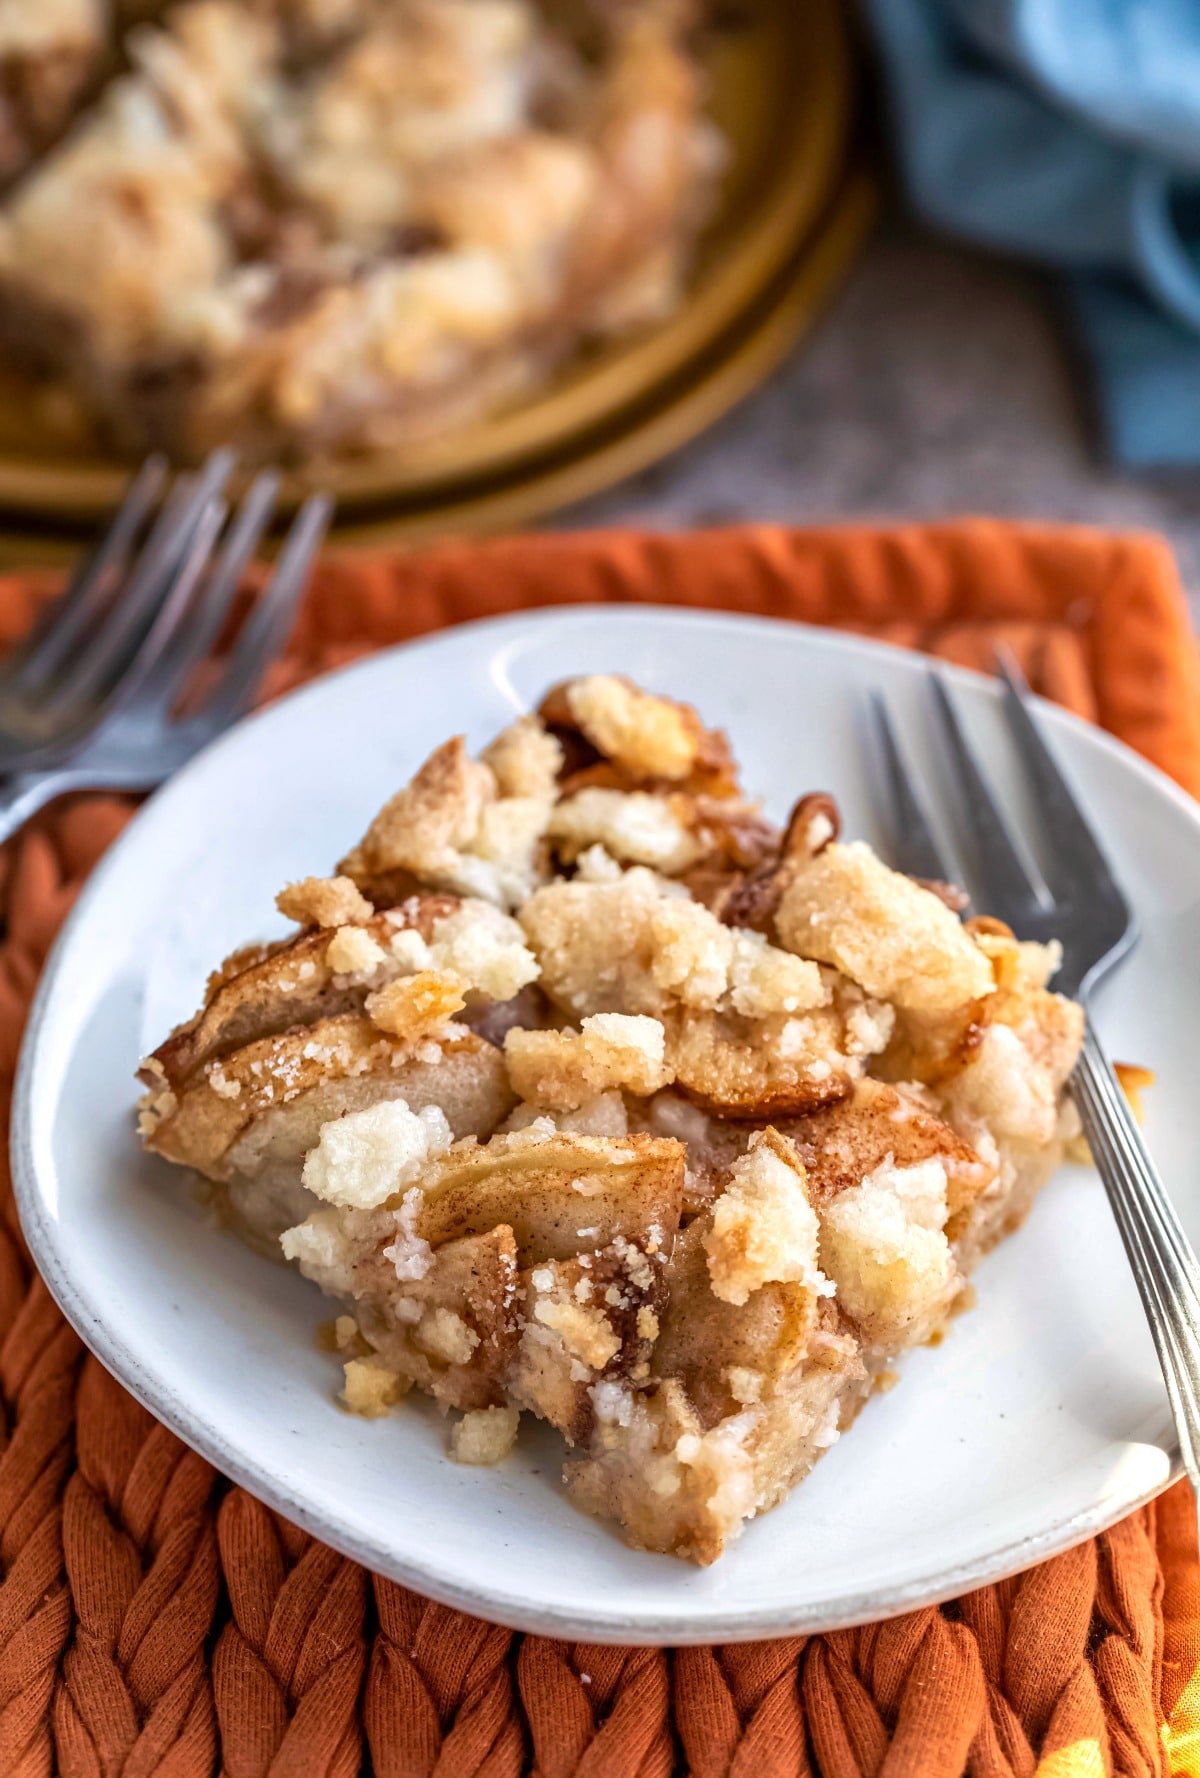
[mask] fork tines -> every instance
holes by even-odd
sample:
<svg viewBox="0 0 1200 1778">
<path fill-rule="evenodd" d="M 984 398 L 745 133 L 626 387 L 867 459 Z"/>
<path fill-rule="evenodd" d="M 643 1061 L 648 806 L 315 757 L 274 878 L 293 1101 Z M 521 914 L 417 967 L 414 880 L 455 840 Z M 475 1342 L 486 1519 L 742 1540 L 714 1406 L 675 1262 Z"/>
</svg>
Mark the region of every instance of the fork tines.
<svg viewBox="0 0 1200 1778">
<path fill-rule="evenodd" d="M 171 486 L 164 459 L 151 457 L 133 479 L 107 530 L 25 643 L 0 667 L 0 771 L 31 771 L 61 762 L 121 710 L 167 715 L 219 636 L 246 570 L 264 540 L 277 500 L 280 478 L 274 470 L 257 474 L 234 511 L 226 490 L 235 462 L 231 450 L 217 450 L 198 471 L 180 474 Z M 302 507 L 280 552 L 278 565 L 235 646 L 211 701 L 224 722 L 241 713 L 271 654 L 278 649 L 330 511 L 328 499 L 313 495 Z"/>
<path fill-rule="evenodd" d="M 955 868 L 938 840 L 925 803 L 917 789 L 915 778 L 898 737 L 885 699 L 878 691 L 871 693 L 871 703 L 886 785 L 885 805 L 888 818 L 890 856 L 897 868 L 918 879 L 954 881 Z"/>
<path fill-rule="evenodd" d="M 1007 725 L 1024 769 L 1044 841 L 1036 864 L 1000 804 L 943 670 L 933 666 L 927 681 L 958 816 L 955 829 L 977 905 L 1005 921 L 1022 938 L 1067 937 L 1080 971 L 1095 966 L 1113 947 L 1130 942 L 1133 924 L 1126 902 L 1093 831 L 1044 736 L 1033 697 L 1015 659 L 1008 650 L 997 653 Z M 962 875 L 938 838 L 892 716 L 882 696 L 874 694 L 871 707 L 882 755 L 891 855 L 896 866 L 917 877 L 962 880 Z"/>
</svg>

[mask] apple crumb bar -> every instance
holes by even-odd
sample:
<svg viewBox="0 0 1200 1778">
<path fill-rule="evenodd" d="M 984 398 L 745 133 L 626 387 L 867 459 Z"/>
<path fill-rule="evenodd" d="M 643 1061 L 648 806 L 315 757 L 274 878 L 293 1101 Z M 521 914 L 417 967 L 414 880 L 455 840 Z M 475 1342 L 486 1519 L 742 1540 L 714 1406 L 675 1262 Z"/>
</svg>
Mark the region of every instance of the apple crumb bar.
<svg viewBox="0 0 1200 1778">
<path fill-rule="evenodd" d="M 141 1132 L 149 1149 L 207 1176 L 236 1225 L 336 1298 L 346 1406 L 382 1416 L 416 1387 L 453 1415 L 449 1451 L 462 1463 L 493 1463 L 511 1449 L 522 1413 L 548 1420 L 566 1442 L 565 1486 L 579 1506 L 614 1521 L 632 1545 L 711 1563 L 748 1519 L 776 1504 L 839 1437 L 900 1353 L 935 1336 L 966 1295 L 974 1262 L 1023 1218 L 1076 1128 L 1065 1086 L 1081 1042 L 1081 1009 L 1049 989 L 1056 947 L 1021 943 L 997 920 L 960 920 L 952 890 L 897 874 L 862 841 L 843 840 L 831 798 L 805 795 L 780 831 L 742 793 L 728 743 L 689 707 L 603 674 L 561 684 L 474 759 L 460 737 L 436 749 L 329 877 L 289 884 L 277 901 L 297 933 L 235 953 L 210 979 L 203 1007 L 144 1063 Z"/>
</svg>

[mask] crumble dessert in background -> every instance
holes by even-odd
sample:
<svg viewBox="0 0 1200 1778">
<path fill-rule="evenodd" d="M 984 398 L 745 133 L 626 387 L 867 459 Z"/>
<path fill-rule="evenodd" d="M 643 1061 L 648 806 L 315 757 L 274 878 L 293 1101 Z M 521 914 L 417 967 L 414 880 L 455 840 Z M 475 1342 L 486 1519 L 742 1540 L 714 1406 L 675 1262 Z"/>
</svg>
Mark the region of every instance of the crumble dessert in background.
<svg viewBox="0 0 1200 1778">
<path fill-rule="evenodd" d="M 4 0 L 0 7 L 0 192 L 60 138 L 82 108 L 118 66 L 118 51 L 123 32 L 162 13 L 166 0 Z"/>
<path fill-rule="evenodd" d="M 6 0 L 0 8 L 0 191 L 63 130 L 101 69 L 108 39 L 109 15 L 106 0 Z"/>
<path fill-rule="evenodd" d="M 203 0 L 165 8 L 129 3 L 114 21 L 101 0 L 14 0 L 0 12 L 0 176 L 31 164 L 0 202 L 0 344 L 14 366 L 48 375 L 106 441 L 133 453 L 160 446 L 189 460 L 234 437 L 244 457 L 292 460 L 405 444 L 469 420 L 537 387 L 576 348 L 671 314 L 714 188 L 720 143 L 706 117 L 689 0 Z M 116 70 L 60 141 L 61 125 L 90 81 L 110 31 Z"/>
<path fill-rule="evenodd" d="M 743 794 L 728 743 L 688 706 L 601 674 L 560 685 L 474 759 L 460 737 L 439 746 L 329 876 L 288 885 L 278 899 L 296 934 L 236 953 L 211 976 L 202 1009 L 145 1061 L 141 1130 L 147 1147 L 206 1176 L 244 1235 L 290 1262 L 340 1303 L 334 1330 L 350 1409 L 383 1416 L 416 1387 L 450 1414 L 449 1451 L 461 1463 L 494 1463 L 512 1447 L 522 1413 L 548 1421 L 566 1442 L 565 1486 L 578 1505 L 615 1522 L 632 1545 L 711 1563 L 751 1517 L 778 1503 L 844 1431 L 900 1353 L 935 1336 L 967 1295 L 975 1261 L 1022 1220 L 1077 1127 L 1064 1089 L 1082 1039 L 1082 1011 L 1050 989 L 1056 948 L 1020 942 L 997 920 L 960 921 L 946 886 L 924 886 L 888 868 L 864 842 L 842 838 L 831 798 L 804 796 L 781 831 Z"/>
</svg>

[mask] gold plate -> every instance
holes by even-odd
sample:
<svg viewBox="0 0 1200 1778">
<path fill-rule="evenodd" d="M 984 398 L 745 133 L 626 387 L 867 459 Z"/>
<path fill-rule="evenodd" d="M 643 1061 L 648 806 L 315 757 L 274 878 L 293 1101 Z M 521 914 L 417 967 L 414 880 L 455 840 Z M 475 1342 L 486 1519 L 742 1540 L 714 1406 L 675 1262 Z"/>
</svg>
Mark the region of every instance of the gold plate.
<svg viewBox="0 0 1200 1778">
<path fill-rule="evenodd" d="M 334 493 L 345 516 L 398 501 L 455 501 L 471 484 L 516 472 L 553 452 L 574 455 L 580 440 L 705 358 L 785 271 L 826 210 L 843 170 L 852 106 L 850 59 L 839 0 L 746 0 L 744 21 L 712 34 L 707 59 L 714 117 L 731 150 L 717 214 L 701 242 L 690 295 L 678 314 L 660 327 L 579 356 L 543 393 L 481 422 L 407 452 L 384 452 L 327 463 L 288 478 L 284 497 L 293 504 L 313 480 Z M 14 380 L 0 380 L 0 507 L 14 519 L 76 527 L 108 509 L 120 495 L 128 470 L 112 458 L 65 451 L 38 421 L 38 399 Z"/>
<path fill-rule="evenodd" d="M 450 492 L 446 498 L 398 508 L 376 520 L 339 526 L 334 536 L 339 545 L 371 547 L 426 544 L 444 536 L 513 531 L 614 486 L 695 439 L 735 405 L 755 391 L 814 322 L 854 260 L 878 213 L 879 191 L 873 176 L 860 170 L 851 176 L 833 203 L 816 238 L 783 274 L 743 328 L 732 334 L 690 379 L 681 381 L 658 406 L 643 407 L 621 425 L 580 441 L 576 452 L 538 461 L 517 478 Z"/>
<path fill-rule="evenodd" d="M 751 392 L 768 376 L 813 322 L 852 263 L 878 211 L 878 190 L 873 177 L 861 170 L 851 174 L 829 208 L 816 235 L 782 273 L 752 312 L 703 363 L 656 403 L 645 403 L 619 421 L 580 440 L 572 452 L 556 452 L 525 466 L 520 474 L 445 489 L 441 497 L 399 503 L 387 513 L 337 526 L 333 539 L 338 545 L 370 548 L 419 546 L 443 537 L 513 531 L 614 485 L 694 439 Z M 0 532 L 0 566 L 61 565 L 79 551 L 78 541 L 12 529 Z"/>
</svg>

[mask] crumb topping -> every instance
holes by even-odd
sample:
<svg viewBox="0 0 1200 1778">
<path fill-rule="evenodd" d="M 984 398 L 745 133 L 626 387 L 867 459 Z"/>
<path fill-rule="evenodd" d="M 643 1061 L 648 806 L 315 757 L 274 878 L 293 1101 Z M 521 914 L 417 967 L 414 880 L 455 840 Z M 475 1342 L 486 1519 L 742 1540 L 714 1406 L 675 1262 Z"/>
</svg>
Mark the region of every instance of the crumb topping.
<svg viewBox="0 0 1200 1778">
<path fill-rule="evenodd" d="M 684 708 L 668 700 L 645 692 L 626 681 L 611 675 L 594 675 L 570 683 L 566 694 L 569 711 L 583 733 L 601 753 L 637 776 L 677 781 L 687 779 L 695 765 L 698 749 L 696 724 L 689 724 Z"/>
<path fill-rule="evenodd" d="M 797 870 L 784 892 L 775 919 L 781 942 L 790 950 L 836 966 L 873 995 L 913 1012 L 948 1012 L 992 991 L 993 979 L 988 960 L 952 912 L 934 894 L 886 866 L 863 841 L 830 843 Z"/>
<path fill-rule="evenodd" d="M 367 997 L 366 1009 L 374 1024 L 406 1044 L 413 1045 L 424 1039 L 444 1035 L 453 1016 L 465 1006 L 464 993 L 457 979 L 434 970 L 421 970 L 410 976 L 398 977 Z"/>
<path fill-rule="evenodd" d="M 570 1355 L 595 1370 L 602 1370 L 620 1349 L 620 1339 L 600 1310 L 588 1308 L 575 1301 L 539 1298 L 535 1301 L 533 1312 L 535 1320 L 559 1334 Z"/>
<path fill-rule="evenodd" d="M 327 878 L 309 877 L 288 885 L 276 897 L 276 906 L 281 914 L 303 926 L 337 928 L 366 921 L 374 910 L 349 877 L 339 875 Z"/>
<path fill-rule="evenodd" d="M 353 1358 L 345 1362 L 342 1400 L 349 1411 L 365 1418 L 385 1417 L 410 1387 L 408 1381 L 373 1355 Z"/>
<path fill-rule="evenodd" d="M 720 1299 L 738 1306 L 746 1303 L 752 1293 L 768 1283 L 799 1283 L 819 1295 L 833 1294 L 833 1286 L 822 1274 L 818 1261 L 818 1221 L 808 1195 L 805 1171 L 793 1147 L 771 1128 L 752 1138 L 750 1148 L 730 1169 L 729 1184 L 714 1205 L 711 1226 L 704 1243 L 712 1289 Z"/>
<path fill-rule="evenodd" d="M 374 1209 L 415 1181 L 427 1163 L 449 1149 L 453 1139 L 445 1113 L 435 1104 L 414 1112 L 402 1099 L 392 1099 L 321 1125 L 316 1143 L 305 1159 L 302 1176 L 305 1187 L 324 1202 L 349 1208 Z"/>
<path fill-rule="evenodd" d="M 381 944 L 361 927 L 347 924 L 338 927 L 329 943 L 326 953 L 327 966 L 336 974 L 367 977 L 371 975 L 385 961 L 387 954 Z"/>
<path fill-rule="evenodd" d="M 455 1462 L 474 1466 L 490 1466 L 502 1461 L 515 1446 L 519 1424 L 519 1410 L 511 1403 L 468 1411 L 450 1430 L 449 1453 Z"/>
<path fill-rule="evenodd" d="M 563 749 L 557 738 L 547 731 L 536 715 L 526 714 L 519 718 L 499 735 L 482 754 L 483 762 L 491 769 L 502 797 L 552 803 L 556 794 L 557 781 L 563 764 Z"/>
<path fill-rule="evenodd" d="M 946 1313 L 958 1282 L 952 1250 L 944 1232 L 948 1214 L 946 1170 L 936 1157 L 907 1167 L 897 1167 L 890 1156 L 857 1186 L 843 1192 L 822 1208 L 820 1260 L 834 1282 L 839 1301 L 854 1321 L 873 1326 L 877 1335 L 901 1343 L 914 1325 L 931 1328 Z"/>
<path fill-rule="evenodd" d="M 645 1015 L 595 1014 L 584 1019 L 579 1032 L 512 1030 L 506 1035 L 505 1050 L 512 1087 L 522 1100 L 557 1111 L 573 1112 L 609 1093 L 623 1091 L 646 1098 L 670 1082 L 671 1072 L 665 1061 L 665 1036 L 662 1023 Z"/>
<path fill-rule="evenodd" d="M 471 759 L 460 735 L 440 746 L 421 767 L 410 783 L 395 794 L 375 818 L 359 846 L 350 853 L 340 868 L 356 883 L 393 872 L 410 872 L 416 879 L 434 881 L 453 874 L 462 851 L 475 836 L 484 807 L 496 796 L 496 781 L 489 768 Z"/>
<path fill-rule="evenodd" d="M 465 989 L 497 1001 L 508 1001 L 538 978 L 538 963 L 526 946 L 520 925 L 488 903 L 467 900 L 436 924 L 428 954 L 429 966 L 460 981 Z"/>
<path fill-rule="evenodd" d="M 416 1326 L 414 1338 L 425 1351 L 447 1365 L 462 1365 L 467 1364 L 479 1343 L 479 1337 L 461 1316 L 445 1306 L 437 1305 L 422 1315 Z"/>
<path fill-rule="evenodd" d="M 550 817 L 547 830 L 560 856 L 569 864 L 581 853 L 599 845 L 612 858 L 624 863 L 647 866 L 671 876 L 682 874 L 701 856 L 702 847 L 689 829 L 688 822 L 669 797 L 638 791 L 628 792 L 594 786 L 559 800 Z"/>
<path fill-rule="evenodd" d="M 409 892 L 414 885 L 464 896 L 505 908 L 516 908 L 544 874 L 544 834 L 554 807 L 554 788 L 546 770 L 550 758 L 527 731 L 523 740 L 511 742 L 498 757 L 507 782 L 536 786 L 534 794 L 506 794 L 490 764 L 472 759 L 461 736 L 437 749 L 378 815 L 361 842 L 344 859 L 340 868 L 378 906 Z M 547 746 L 557 746 L 548 735 L 540 737 Z"/>
</svg>

